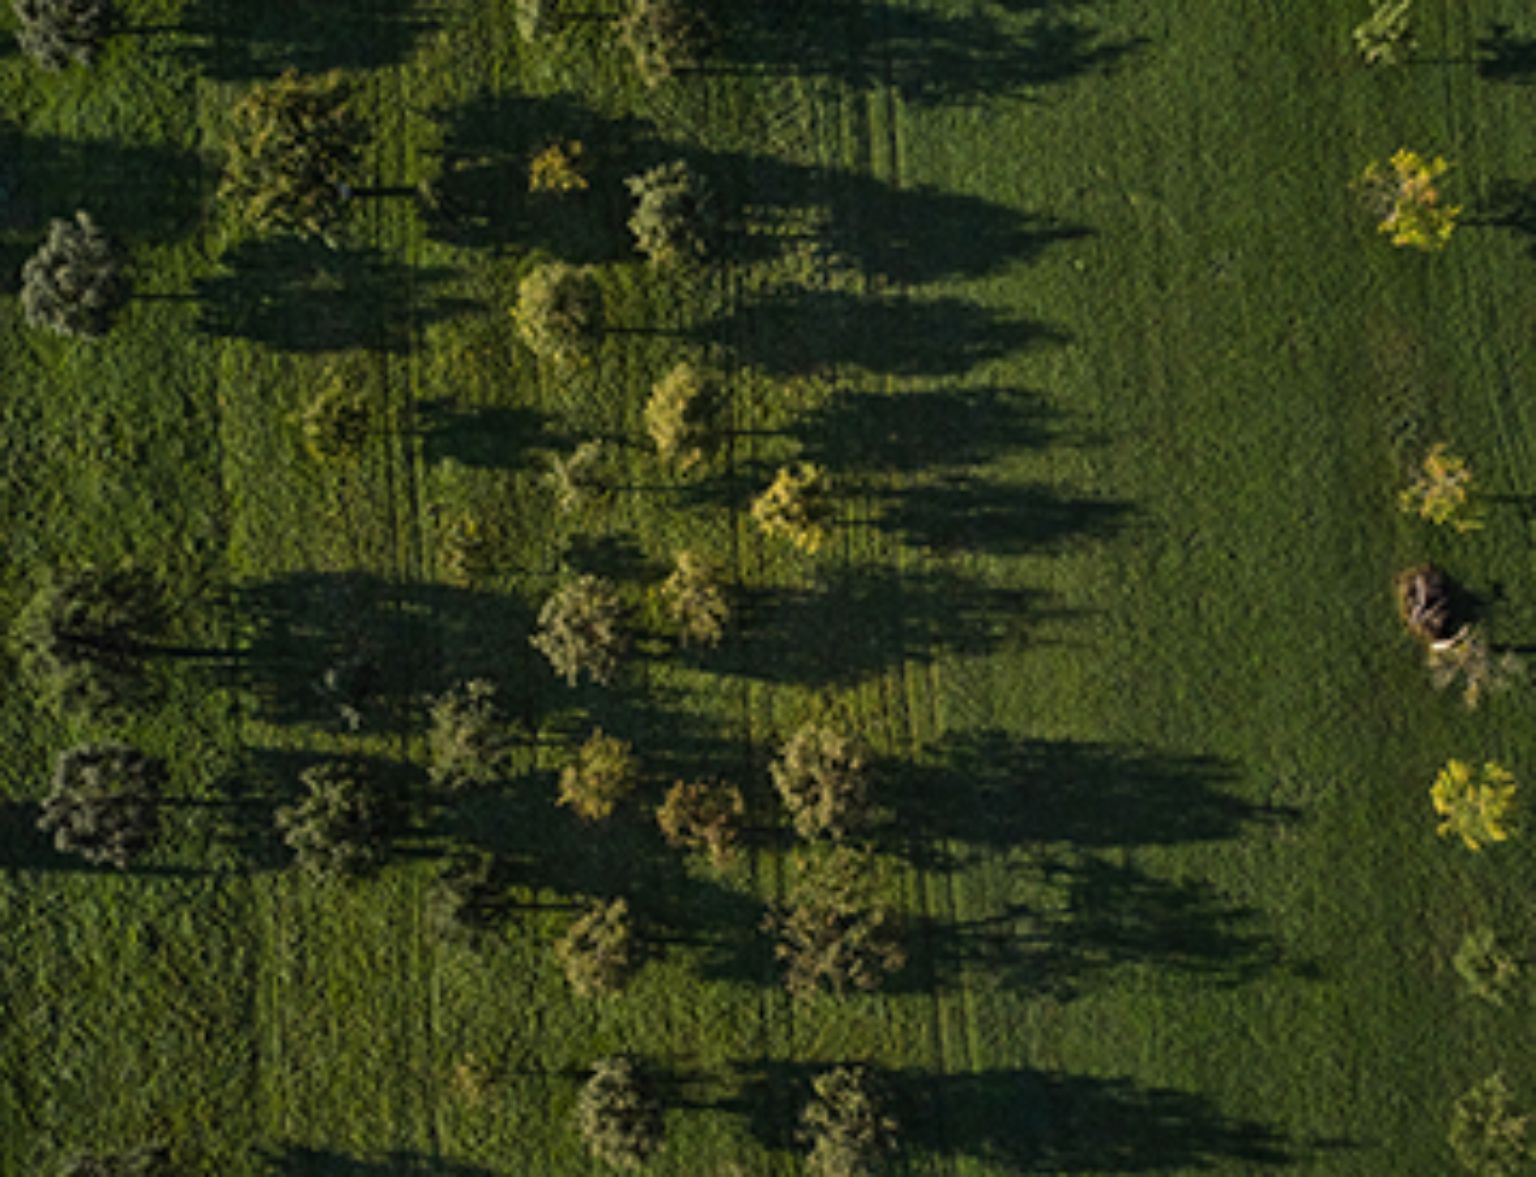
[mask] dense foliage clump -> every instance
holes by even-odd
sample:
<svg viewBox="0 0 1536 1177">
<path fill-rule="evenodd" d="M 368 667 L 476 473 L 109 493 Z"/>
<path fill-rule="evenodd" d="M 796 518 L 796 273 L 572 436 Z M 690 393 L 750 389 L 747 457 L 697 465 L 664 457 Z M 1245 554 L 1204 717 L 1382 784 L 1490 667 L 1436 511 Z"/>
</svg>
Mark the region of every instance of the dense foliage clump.
<svg viewBox="0 0 1536 1177">
<path fill-rule="evenodd" d="M 661 1106 L 634 1060 L 621 1056 L 611 1056 L 595 1061 L 591 1075 L 578 1094 L 575 1113 L 578 1131 L 591 1156 L 601 1163 L 617 1169 L 637 1169 L 662 1146 L 664 1126 Z"/>
<path fill-rule="evenodd" d="M 56 72 L 74 63 L 89 65 L 93 62 L 112 20 L 113 10 L 110 0 L 12 0 L 12 7 L 18 23 L 16 33 L 18 46 L 42 68 Z"/>
<path fill-rule="evenodd" d="M 787 540 L 802 551 L 813 553 L 820 549 L 827 537 L 827 523 L 830 513 L 827 501 L 827 475 L 821 466 L 805 461 L 796 465 L 780 467 L 769 487 L 752 502 L 751 516 L 766 535 Z"/>
<path fill-rule="evenodd" d="M 1536 1153 L 1529 1135 L 1530 1114 L 1516 1110 L 1512 1095 L 1502 1075 L 1496 1072 L 1470 1088 L 1453 1103 L 1448 1142 L 1459 1163 L 1466 1171 L 1482 1177 L 1511 1177 L 1527 1171 L 1527 1165 Z"/>
<path fill-rule="evenodd" d="M 1430 159 L 1402 148 L 1385 162 L 1375 161 L 1369 164 L 1356 183 L 1356 187 L 1379 222 L 1378 231 L 1390 235 L 1393 245 L 1411 247 L 1426 251 L 1437 251 L 1446 247 L 1457 225 L 1463 207 L 1444 203 L 1436 182 L 1451 166 L 1441 156 Z"/>
<path fill-rule="evenodd" d="M 21 274 L 21 304 L 28 324 L 68 336 L 97 337 L 107 334 L 115 315 L 129 297 L 130 286 L 111 241 L 86 212 L 77 210 L 73 220 L 52 219 L 46 239 L 34 255 L 25 262 Z"/>
<path fill-rule="evenodd" d="M 873 816 L 869 796 L 864 754 L 856 742 L 836 730 L 809 723 L 799 728 L 783 746 L 770 768 L 771 779 L 791 817 L 796 832 L 804 837 L 827 836 L 838 840 L 865 826 Z"/>
<path fill-rule="evenodd" d="M 638 963 L 638 947 L 627 901 L 621 898 L 593 904 L 575 921 L 555 946 L 555 954 L 571 987 L 581 996 L 598 996 L 621 991 Z"/>
<path fill-rule="evenodd" d="M 675 366 L 653 386 L 644 411 L 645 426 L 661 462 L 684 471 L 702 461 L 711 440 L 719 395 L 718 381 L 715 375 L 693 363 L 685 361 Z"/>
<path fill-rule="evenodd" d="M 682 159 L 659 165 L 624 181 L 636 204 L 628 223 L 638 250 L 656 265 L 672 265 L 705 259 L 710 250 L 712 209 L 708 187 L 704 179 Z"/>
<path fill-rule="evenodd" d="M 165 762 L 129 746 L 120 744 L 93 744 L 70 749 L 58 758 L 37 827 L 52 834 L 56 848 L 63 852 L 77 854 L 89 862 L 125 869 L 135 857 L 151 846 L 158 831 L 160 793 L 169 776 Z"/>
<path fill-rule="evenodd" d="M 676 553 L 674 569 L 660 587 L 661 597 L 673 622 L 678 625 L 684 643 L 715 646 L 722 640 L 730 615 L 730 606 L 722 589 L 718 583 L 716 570 L 704 560 L 687 551 Z"/>
<path fill-rule="evenodd" d="M 276 810 L 276 824 L 300 866 L 321 877 L 337 878 L 364 875 L 383 861 L 387 814 L 376 773 L 368 762 L 357 758 L 339 758 L 314 765 L 299 775 L 306 794 L 296 803 Z"/>
<path fill-rule="evenodd" d="M 546 263 L 533 270 L 519 283 L 517 300 L 512 314 L 524 342 L 537 355 L 558 362 L 568 362 L 579 358 L 591 348 L 600 333 L 602 322 L 602 291 L 590 271 L 563 263 Z"/>
<path fill-rule="evenodd" d="M 432 705 L 428 732 L 429 778 L 436 786 L 457 790 L 495 782 L 502 770 L 507 749 L 506 729 L 497 708 L 495 685 L 487 680 L 475 678 L 444 694 Z"/>
<path fill-rule="evenodd" d="M 639 783 L 639 763 L 629 742 L 606 735 L 599 729 L 593 731 L 560 774 L 558 804 L 569 806 L 584 820 L 601 820 L 611 815 L 618 803 L 630 794 Z"/>
<path fill-rule="evenodd" d="M 539 614 L 537 631 L 529 642 L 546 657 L 554 671 L 572 687 L 584 675 L 600 685 L 610 682 L 617 671 L 621 657 L 627 646 L 627 638 L 622 627 L 623 610 L 615 589 L 608 581 L 590 574 L 584 574 L 560 586 L 545 603 Z"/>
<path fill-rule="evenodd" d="M 825 989 L 840 995 L 850 990 L 874 991 L 906 964 L 906 954 L 899 941 L 894 917 L 889 908 L 875 900 L 871 865 L 866 855 L 841 847 L 811 864 L 792 888 L 787 902 L 773 909 L 764 924 L 777 938 L 775 954 L 786 963 L 785 986 L 795 998 L 806 999 Z"/>
<path fill-rule="evenodd" d="M 1452 757 L 1438 773 L 1431 789 L 1432 805 L 1440 820 L 1436 833 L 1444 837 L 1459 837 L 1467 850 L 1478 851 L 1489 843 L 1506 841 L 1511 836 L 1517 786 L 1513 774 L 1495 761 L 1484 762 L 1480 773 L 1469 763 Z"/>
<path fill-rule="evenodd" d="M 886 1100 L 874 1072 L 866 1066 L 842 1066 L 821 1073 L 812 1080 L 814 1097 L 803 1110 L 801 1132 L 811 1146 L 806 1171 L 814 1177 L 870 1177 L 878 1171 L 884 1159 L 895 1150 L 898 1121 L 886 1111 Z"/>
<path fill-rule="evenodd" d="M 733 785 L 715 781 L 692 782 L 678 781 L 670 788 L 655 814 L 658 825 L 669 845 L 705 849 L 713 865 L 722 865 L 729 860 L 739 837 L 741 822 L 745 812 L 745 803 L 741 791 Z"/>
</svg>

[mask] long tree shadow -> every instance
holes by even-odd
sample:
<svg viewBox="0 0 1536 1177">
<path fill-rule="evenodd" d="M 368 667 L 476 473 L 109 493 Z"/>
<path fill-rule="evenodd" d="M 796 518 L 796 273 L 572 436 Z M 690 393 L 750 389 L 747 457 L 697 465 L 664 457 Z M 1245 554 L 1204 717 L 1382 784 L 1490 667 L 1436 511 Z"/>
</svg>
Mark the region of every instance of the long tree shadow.
<svg viewBox="0 0 1536 1177">
<path fill-rule="evenodd" d="M 1501 177 L 1491 184 L 1487 193 L 1478 203 L 1467 223 L 1473 226 L 1510 230 L 1524 241 L 1529 255 L 1536 258 L 1536 185 L 1529 181 Z"/>
<path fill-rule="evenodd" d="M 819 585 L 801 589 L 752 589 L 743 591 L 733 628 L 718 650 L 681 649 L 680 658 L 718 672 L 769 681 L 814 686 L 855 683 L 906 661 L 926 662 L 945 655 L 975 656 L 1030 642 L 1030 627 L 1044 621 L 1070 618 L 1075 615 L 1036 589 L 987 587 L 955 574 L 937 570 L 899 574 L 885 567 L 855 567 L 829 573 Z"/>
<path fill-rule="evenodd" d="M 257 1170 L 265 1177 L 496 1177 L 496 1171 L 423 1153 L 393 1150 L 375 1159 L 356 1157 L 326 1149 L 318 1149 L 292 1144 L 283 1144 L 275 1147 L 258 1149 L 253 1159 L 263 1167 Z"/>
<path fill-rule="evenodd" d="M 199 40 L 183 52 L 194 59 L 202 71 L 218 81 L 235 81 L 274 75 L 291 68 L 308 73 L 336 68 L 365 70 L 396 63 L 408 57 L 416 41 L 438 27 L 439 20 L 417 0 L 289 0 L 193 0 L 182 12 L 177 31 Z"/>
<path fill-rule="evenodd" d="M 726 64 L 718 69 L 828 76 L 854 88 L 893 87 L 909 102 L 954 103 L 1001 96 L 1032 97 L 1043 87 L 1061 84 L 1086 75 L 1108 73 L 1147 42 L 1144 37 L 1113 38 L 1056 5 L 1053 12 L 1033 2 L 1006 15 L 975 8 L 955 16 L 878 0 L 831 5 L 805 0 L 767 6 L 753 0 L 726 0 L 722 25 L 727 35 L 718 55 Z"/>
<path fill-rule="evenodd" d="M 448 398 L 418 401 L 415 407 L 416 421 L 428 462 L 452 461 L 475 468 L 511 470 L 527 468 L 535 453 L 568 444 L 568 439 L 550 427 L 552 418 L 540 411 L 524 407 L 464 406 Z"/>
<path fill-rule="evenodd" d="M 896 536 L 908 545 L 943 552 L 972 551 L 1004 556 L 1054 551 L 1071 542 L 1109 539 L 1121 531 L 1132 511 L 1129 505 L 1118 501 L 1070 497 L 1045 484 L 1006 484 L 966 475 L 954 475 L 937 482 L 920 483 L 888 493 L 885 507 L 872 525 Z"/>
<path fill-rule="evenodd" d="M 195 297 L 202 303 L 198 327 L 210 335 L 247 338 L 280 350 L 305 352 L 365 348 L 399 353 L 409 348 L 413 331 L 428 324 L 479 308 L 473 301 L 430 295 L 430 287 L 451 277 L 449 270 L 415 268 L 387 258 L 375 249 L 331 248 L 318 241 L 287 236 L 246 241 L 223 257 L 224 272 L 195 281 Z"/>
<path fill-rule="evenodd" d="M 1536 79 L 1536 37 L 1520 35 L 1508 22 L 1494 22 L 1490 27 L 1488 33 L 1478 39 L 1477 73 L 1483 78 L 1491 81 L 1516 84 L 1529 84 Z"/>
<path fill-rule="evenodd" d="M 1067 842 L 1083 849 L 1176 844 L 1231 839 L 1249 826 L 1297 820 L 1297 810 L 1251 803 L 1232 790 L 1239 780 L 1233 765 L 1212 757 L 1172 755 L 1145 749 L 1070 740 L 1021 739 L 994 729 L 950 734 L 914 760 L 879 767 L 881 802 L 893 811 L 891 848 L 910 852 L 931 865 L 942 865 L 965 848 L 1002 849 L 1029 843 Z"/>
</svg>

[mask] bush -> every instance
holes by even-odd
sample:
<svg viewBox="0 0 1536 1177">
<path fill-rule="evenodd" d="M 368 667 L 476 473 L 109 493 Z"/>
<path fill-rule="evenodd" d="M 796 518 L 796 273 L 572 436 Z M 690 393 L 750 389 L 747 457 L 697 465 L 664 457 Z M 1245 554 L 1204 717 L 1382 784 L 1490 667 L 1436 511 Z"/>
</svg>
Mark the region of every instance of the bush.
<svg viewBox="0 0 1536 1177">
<path fill-rule="evenodd" d="M 1506 841 L 1511 835 L 1511 821 L 1516 805 L 1515 794 L 1517 788 L 1513 774 L 1496 762 L 1486 761 L 1479 777 L 1469 763 L 1451 758 L 1438 774 L 1431 789 L 1432 806 L 1441 819 L 1436 832 L 1443 837 L 1459 836 L 1468 850 L 1479 851 L 1485 843 Z"/>
<path fill-rule="evenodd" d="M 474 679 L 443 695 L 431 707 L 428 733 L 429 779 L 435 786 L 456 790 L 491 784 L 500 776 L 508 749 L 505 727 L 497 710 L 494 684 L 485 679 Z"/>
<path fill-rule="evenodd" d="M 679 625 L 683 642 L 712 646 L 720 644 L 730 615 L 730 608 L 724 593 L 716 582 L 716 572 L 711 566 L 691 553 L 684 551 L 676 554 L 674 570 L 662 584 L 660 592 L 672 620 Z"/>
<path fill-rule="evenodd" d="M 717 377 L 688 362 L 678 364 L 654 385 L 644 411 L 645 426 L 661 462 L 685 470 L 703 460 L 712 433 L 719 392 Z"/>
<path fill-rule="evenodd" d="M 11 0 L 18 23 L 16 36 L 20 49 L 42 68 L 53 71 L 63 69 L 72 63 L 88 65 L 92 63 L 111 23 L 113 12 L 109 0 Z"/>
<path fill-rule="evenodd" d="M 711 205 L 706 182 L 681 159 L 627 178 L 625 184 L 637 203 L 628 223 L 638 250 L 655 265 L 673 265 L 702 259 L 709 254 Z"/>
<path fill-rule="evenodd" d="M 679 782 L 670 788 L 656 812 L 657 823 L 668 845 L 704 849 L 714 865 L 721 866 L 729 860 L 738 839 L 741 821 L 745 812 L 745 803 L 740 790 L 732 785 L 716 782 Z"/>
<path fill-rule="evenodd" d="M 616 899 L 609 902 L 592 904 L 571 926 L 555 947 L 555 954 L 570 985 L 580 996 L 595 996 L 615 993 L 623 988 L 637 964 L 637 947 L 627 900 Z"/>
<path fill-rule="evenodd" d="M 164 762 L 123 744 L 102 744 L 72 748 L 58 758 L 37 827 L 53 833 L 54 846 L 62 852 L 77 854 L 89 862 L 124 868 L 155 841 L 159 825 L 159 798 L 169 775 Z"/>
<path fill-rule="evenodd" d="M 689 0 L 630 0 L 618 24 L 620 40 L 631 53 L 638 73 L 647 85 L 654 86 L 683 70 L 697 65 L 713 39 L 708 23 Z"/>
<path fill-rule="evenodd" d="M 609 582 L 588 573 L 560 586 L 543 605 L 538 618 L 538 631 L 530 640 L 532 646 L 544 655 L 556 673 L 571 686 L 575 686 L 582 674 L 599 684 L 611 682 L 628 642 L 622 629 L 623 611 L 615 590 Z"/>
<path fill-rule="evenodd" d="M 558 804 L 570 806 L 583 820 L 601 820 L 611 815 L 617 804 L 630 794 L 638 784 L 638 762 L 629 743 L 606 735 L 597 728 L 578 750 L 574 758 L 563 770 L 560 777 Z"/>
<path fill-rule="evenodd" d="M 549 479 L 554 489 L 556 510 L 562 513 L 571 513 L 603 501 L 606 495 L 604 475 L 605 453 L 602 444 L 595 440 L 588 440 L 577 445 L 568 456 L 553 455 L 550 459 Z"/>
<path fill-rule="evenodd" d="M 386 816 L 375 775 L 367 761 L 344 757 L 314 765 L 299 775 L 307 794 L 296 804 L 277 809 L 276 823 L 299 866 L 321 877 L 348 877 L 366 874 L 376 868 L 383 860 Z"/>
<path fill-rule="evenodd" d="M 320 392 L 304 410 L 300 423 L 306 449 L 313 458 L 323 461 L 356 457 L 367 439 L 370 415 L 363 392 L 337 380 Z"/>
<path fill-rule="evenodd" d="M 662 1109 L 633 1060 L 621 1055 L 596 1060 L 591 1075 L 578 1094 L 575 1113 L 579 1133 L 591 1156 L 601 1163 L 617 1169 L 638 1169 L 661 1146 L 663 1139 Z"/>
<path fill-rule="evenodd" d="M 826 503 L 827 481 L 824 469 L 813 463 L 801 463 L 796 466 L 786 466 L 779 469 L 772 484 L 751 504 L 751 516 L 767 536 L 784 538 L 803 551 L 813 553 L 820 549 L 827 537 L 826 521 L 830 513 Z"/>
<path fill-rule="evenodd" d="M 1459 1163 L 1469 1172 L 1485 1177 L 1513 1177 L 1524 1170 L 1534 1153 L 1528 1135 L 1530 1116 L 1514 1110 L 1510 1091 L 1501 1074 L 1495 1073 L 1467 1090 L 1453 1105 L 1448 1142 Z"/>
<path fill-rule="evenodd" d="M 783 746 L 777 759 L 769 766 L 773 783 L 790 814 L 796 832 L 803 837 L 825 835 L 839 840 L 869 823 L 873 816 L 869 800 L 863 753 L 854 742 L 837 731 L 811 724 L 803 725 Z"/>
<path fill-rule="evenodd" d="M 812 1082 L 814 1097 L 802 1112 L 802 1135 L 812 1145 L 806 1168 L 811 1177 L 866 1177 L 876 1172 L 885 1155 L 895 1150 L 898 1122 L 884 1110 L 885 1101 L 873 1072 L 865 1066 L 844 1066 L 820 1073 Z"/>
<path fill-rule="evenodd" d="M 1357 51 L 1366 64 L 1396 65 L 1405 62 L 1415 46 L 1409 22 L 1409 14 L 1413 0 L 1377 0 L 1371 16 L 1354 28 L 1352 36 Z"/>
<path fill-rule="evenodd" d="M 888 908 L 874 901 L 871 863 L 867 856 L 841 846 L 813 864 L 792 887 L 787 904 L 774 907 L 764 924 L 778 939 L 774 954 L 786 963 L 785 986 L 795 999 L 807 999 L 825 988 L 839 995 L 849 990 L 874 991 L 904 966 L 907 957 L 896 936 L 894 917 Z"/>
<path fill-rule="evenodd" d="M 545 263 L 532 271 L 519 283 L 517 303 L 512 313 L 523 340 L 536 355 L 558 362 L 567 362 L 578 358 L 593 346 L 601 330 L 602 300 L 600 287 L 589 271 L 562 263 Z"/>
<path fill-rule="evenodd" d="M 95 338 L 107 333 L 116 314 L 129 297 L 130 284 L 120 271 L 117 254 L 109 239 L 86 212 L 76 211 L 73 221 L 52 219 L 46 239 L 33 256 L 26 261 L 21 272 L 21 304 L 28 324 L 68 336 Z"/>
</svg>

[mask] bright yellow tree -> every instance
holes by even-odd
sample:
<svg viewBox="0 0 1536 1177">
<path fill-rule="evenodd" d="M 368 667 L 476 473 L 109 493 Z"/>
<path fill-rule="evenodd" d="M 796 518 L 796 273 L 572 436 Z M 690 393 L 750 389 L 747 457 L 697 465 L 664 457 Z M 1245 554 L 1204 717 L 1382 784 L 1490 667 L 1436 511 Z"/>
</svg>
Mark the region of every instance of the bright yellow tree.
<svg viewBox="0 0 1536 1177">
<path fill-rule="evenodd" d="M 1510 836 L 1515 803 L 1516 784 L 1513 774 L 1495 761 L 1484 762 L 1479 776 L 1470 763 L 1451 758 L 1438 774 L 1431 789 L 1431 800 L 1436 813 L 1441 819 L 1436 832 L 1443 837 L 1459 836 L 1468 850 L 1479 851 L 1486 843 L 1506 841 Z"/>
<path fill-rule="evenodd" d="M 1378 230 L 1390 235 L 1394 246 L 1409 246 L 1427 251 L 1438 251 L 1446 246 L 1455 228 L 1462 206 L 1443 203 L 1435 181 L 1451 167 L 1443 157 L 1428 159 L 1413 151 L 1401 148 L 1385 162 L 1371 161 L 1355 185 L 1380 220 Z"/>
<path fill-rule="evenodd" d="M 1448 524 L 1455 530 L 1463 533 L 1481 528 L 1482 522 L 1472 497 L 1473 475 L 1467 460 L 1448 451 L 1444 441 L 1431 446 L 1413 483 L 1399 494 L 1399 508 L 1436 524 Z"/>
</svg>

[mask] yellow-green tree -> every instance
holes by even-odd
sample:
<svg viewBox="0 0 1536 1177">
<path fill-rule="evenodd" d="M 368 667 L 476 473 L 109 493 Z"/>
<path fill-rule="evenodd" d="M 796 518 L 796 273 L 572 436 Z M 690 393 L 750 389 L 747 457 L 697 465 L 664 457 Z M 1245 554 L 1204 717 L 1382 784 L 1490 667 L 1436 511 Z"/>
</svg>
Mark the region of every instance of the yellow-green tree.
<svg viewBox="0 0 1536 1177">
<path fill-rule="evenodd" d="M 1401 148 L 1386 161 L 1372 161 L 1356 182 L 1356 188 L 1379 219 L 1378 230 L 1390 235 L 1394 245 L 1412 247 L 1427 251 L 1437 251 L 1447 246 L 1463 207 L 1444 203 L 1435 181 L 1451 167 L 1443 157 L 1428 159 L 1413 151 Z"/>
<path fill-rule="evenodd" d="M 1487 843 L 1506 841 L 1510 837 L 1517 788 L 1513 774 L 1495 761 L 1484 762 L 1479 774 L 1470 763 L 1453 758 L 1439 772 L 1430 790 L 1434 810 L 1441 819 L 1436 831 L 1443 837 L 1459 836 L 1469 850 L 1478 851 Z"/>
<path fill-rule="evenodd" d="M 1413 482 L 1399 494 L 1399 505 L 1402 510 L 1438 525 L 1447 525 L 1463 533 L 1482 527 L 1482 520 L 1473 496 L 1473 473 L 1466 459 L 1449 451 L 1446 442 L 1436 442 L 1428 451 Z"/>
</svg>

